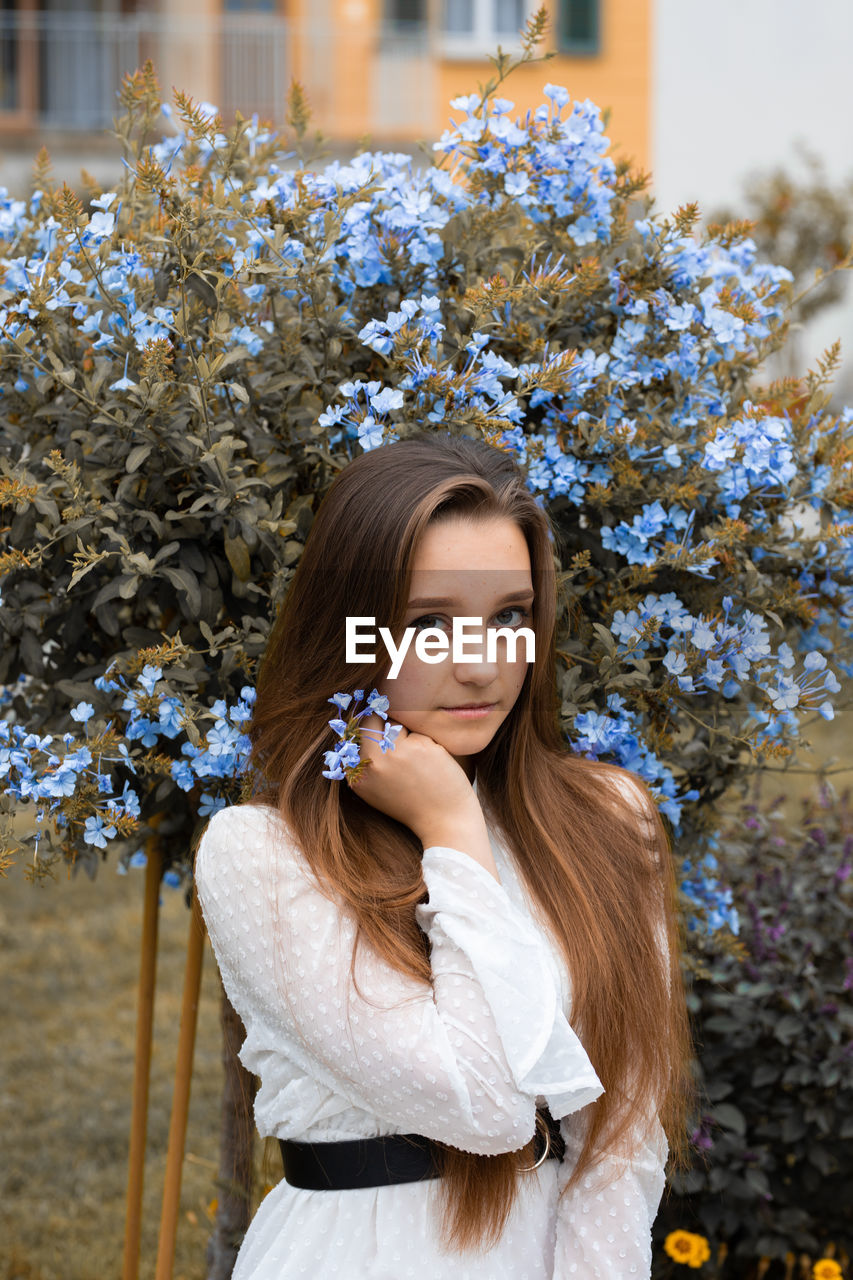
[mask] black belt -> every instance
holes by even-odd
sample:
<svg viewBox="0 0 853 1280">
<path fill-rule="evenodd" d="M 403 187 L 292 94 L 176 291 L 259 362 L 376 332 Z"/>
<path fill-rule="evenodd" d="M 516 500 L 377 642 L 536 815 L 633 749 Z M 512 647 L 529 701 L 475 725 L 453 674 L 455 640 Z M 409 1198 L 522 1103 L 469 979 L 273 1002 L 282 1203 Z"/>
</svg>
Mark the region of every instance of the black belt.
<svg viewBox="0 0 853 1280">
<path fill-rule="evenodd" d="M 440 1177 L 436 1159 L 437 1145 L 430 1139 L 416 1133 L 322 1143 L 306 1143 L 279 1139 L 285 1178 L 290 1185 L 309 1190 L 345 1190 L 397 1184 Z M 534 1167 L 547 1158 L 562 1160 L 565 1150 L 559 1124 L 545 1107 L 538 1108 L 534 1150 Z"/>
</svg>

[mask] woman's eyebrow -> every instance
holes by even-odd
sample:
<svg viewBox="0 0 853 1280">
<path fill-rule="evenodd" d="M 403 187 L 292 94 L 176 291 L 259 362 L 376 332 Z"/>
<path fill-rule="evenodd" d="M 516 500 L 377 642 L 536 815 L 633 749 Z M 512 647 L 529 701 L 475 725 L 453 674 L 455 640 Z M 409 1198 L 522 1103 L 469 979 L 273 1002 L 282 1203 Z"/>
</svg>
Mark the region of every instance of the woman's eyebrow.
<svg viewBox="0 0 853 1280">
<path fill-rule="evenodd" d="M 452 598 L 423 598 L 409 601 L 408 608 L 443 607 L 458 603 Z M 536 592 L 531 588 L 506 594 L 494 603 L 503 604 L 513 601 L 530 600 L 534 598 Z"/>
</svg>

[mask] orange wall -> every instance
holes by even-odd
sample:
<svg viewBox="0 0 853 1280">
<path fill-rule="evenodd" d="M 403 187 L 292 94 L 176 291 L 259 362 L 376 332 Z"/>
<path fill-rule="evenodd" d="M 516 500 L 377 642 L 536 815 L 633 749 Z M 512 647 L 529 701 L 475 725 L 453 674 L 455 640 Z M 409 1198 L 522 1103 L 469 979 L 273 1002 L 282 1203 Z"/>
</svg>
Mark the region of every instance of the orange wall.
<svg viewBox="0 0 853 1280">
<path fill-rule="evenodd" d="M 628 158 L 646 170 L 651 166 L 650 122 L 651 106 L 650 62 L 651 58 L 651 0 L 601 0 L 602 29 L 599 54 L 592 57 L 569 57 L 559 54 L 546 62 L 523 67 L 513 72 L 501 91 L 501 95 L 513 101 L 520 115 L 546 101 L 541 92 L 543 85 L 548 82 L 566 87 L 574 100 L 590 99 L 603 110 L 609 106 L 612 111 L 606 132 L 611 141 L 611 154 L 617 158 Z M 456 95 L 476 91 L 478 82 L 487 80 L 491 65 L 486 62 L 468 62 L 444 60 L 440 65 L 437 88 L 436 127 L 440 131 L 447 127 L 450 110 L 447 104 Z M 548 48 L 555 48 L 553 38 L 548 43 Z"/>
<path fill-rule="evenodd" d="M 389 71 L 380 69 L 379 29 L 383 0 L 288 0 L 287 13 L 293 25 L 291 52 L 293 73 L 305 85 L 314 113 L 314 127 L 320 127 L 331 139 L 352 142 L 370 135 L 377 146 L 397 142 L 437 139 L 450 121 L 449 101 L 460 94 L 476 92 L 478 82 L 487 80 L 493 69 L 487 60 L 437 59 L 426 81 L 419 75 L 419 93 L 429 87 L 418 125 L 386 109 L 383 119 L 376 111 L 375 81 Z M 564 85 L 575 100 L 591 99 L 600 109 L 612 108 L 607 130 L 613 156 L 629 158 L 642 168 L 650 167 L 651 62 L 651 0 L 601 0 L 601 53 L 591 57 L 556 56 L 546 62 L 525 66 L 512 73 L 500 94 L 515 102 L 513 117 L 543 103 L 542 86 L 548 82 Z M 554 28 L 557 0 L 548 0 Z M 554 48 L 553 34 L 547 44 Z"/>
<path fill-rule="evenodd" d="M 291 23 L 291 68 L 293 76 L 304 85 L 313 113 L 312 128 L 319 128 L 333 140 L 358 140 L 371 129 L 370 87 L 382 5 L 382 0 L 290 0 L 286 11 Z"/>
</svg>

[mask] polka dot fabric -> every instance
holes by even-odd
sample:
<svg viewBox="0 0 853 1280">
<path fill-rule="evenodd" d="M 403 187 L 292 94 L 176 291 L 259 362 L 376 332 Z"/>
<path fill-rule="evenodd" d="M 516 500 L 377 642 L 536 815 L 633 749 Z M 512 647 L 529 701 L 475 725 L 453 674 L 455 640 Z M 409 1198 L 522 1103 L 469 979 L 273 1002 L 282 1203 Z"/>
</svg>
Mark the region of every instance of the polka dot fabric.
<svg viewBox="0 0 853 1280">
<path fill-rule="evenodd" d="M 570 1023 L 570 990 L 562 959 L 541 928 L 508 853 L 489 832 L 501 884 L 463 851 L 435 846 L 423 851 L 423 873 L 430 900 L 417 908 L 418 922 L 430 937 L 433 990 L 392 970 L 363 942 L 358 947 L 354 986 L 350 972 L 355 924 L 335 899 L 320 890 L 277 812 L 269 807 L 240 805 L 213 815 L 198 850 L 195 873 L 200 903 L 226 992 L 247 1029 L 240 1060 L 260 1080 L 254 1113 L 260 1135 L 319 1142 L 413 1131 L 482 1155 L 518 1150 L 534 1135 L 536 1103 L 546 1101 L 569 1144 L 563 1165 L 553 1159 L 522 1177 L 519 1198 L 499 1243 L 485 1253 L 447 1254 L 439 1245 L 436 1180 L 348 1191 L 307 1191 L 282 1182 L 263 1199 L 240 1249 L 232 1280 L 288 1280 L 321 1276 L 352 1280 L 557 1280 L 650 1276 L 650 1228 L 661 1195 L 666 1147 L 659 1124 L 649 1145 L 639 1141 L 629 1160 L 612 1162 L 572 1196 L 557 1200 L 580 1142 L 581 1110 L 604 1091 Z"/>
</svg>

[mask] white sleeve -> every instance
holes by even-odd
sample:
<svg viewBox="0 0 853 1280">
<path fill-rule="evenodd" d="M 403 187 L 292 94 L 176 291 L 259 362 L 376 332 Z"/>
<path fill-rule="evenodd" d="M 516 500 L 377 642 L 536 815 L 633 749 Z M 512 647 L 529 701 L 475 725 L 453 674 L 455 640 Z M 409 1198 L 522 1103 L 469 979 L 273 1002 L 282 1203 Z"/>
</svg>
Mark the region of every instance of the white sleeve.
<svg viewBox="0 0 853 1280">
<path fill-rule="evenodd" d="M 400 1131 L 418 1133 L 478 1154 L 495 1154 L 524 1147 L 534 1133 L 536 1096 L 545 1095 L 555 1116 L 568 1115 L 604 1092 L 583 1047 L 562 1012 L 541 934 L 530 919 L 516 908 L 500 884 L 470 856 L 453 848 L 431 847 L 423 854 L 423 873 L 430 901 L 417 907 L 415 916 L 431 941 L 432 989 L 390 968 L 365 942 L 360 943 L 355 971 L 359 994 L 349 976 L 355 925 L 349 915 L 321 893 L 273 810 L 243 804 L 217 813 L 208 825 L 196 858 L 195 878 L 204 918 L 227 994 L 244 1023 L 261 1021 L 270 1034 L 270 1047 L 281 1044 L 327 1086 Z"/>
<path fill-rule="evenodd" d="M 662 1126 L 657 1119 L 644 1135 L 638 1128 L 629 1157 L 608 1156 L 585 1175 L 578 1186 L 558 1201 L 554 1280 L 568 1280 L 582 1276 L 586 1280 L 650 1280 L 652 1264 L 652 1228 L 664 1187 L 667 1144 Z M 559 1177 L 562 1191 L 575 1162 L 581 1144 L 568 1135 L 566 1153 Z"/>
<path fill-rule="evenodd" d="M 658 1117 L 639 1117 L 621 1143 L 621 1153 L 607 1156 L 585 1174 L 578 1186 L 559 1200 L 554 1280 L 567 1280 L 581 1276 L 588 1280 L 650 1280 L 652 1263 L 651 1232 L 665 1184 L 665 1168 L 668 1152 L 666 1136 Z M 654 831 L 647 814 L 648 798 L 629 773 L 612 780 L 651 838 Z M 560 1190 L 564 1187 L 580 1153 L 584 1117 L 579 1116 L 561 1127 L 568 1146 L 559 1176 Z M 658 926 L 662 965 L 669 966 L 669 950 L 662 920 Z"/>
</svg>

